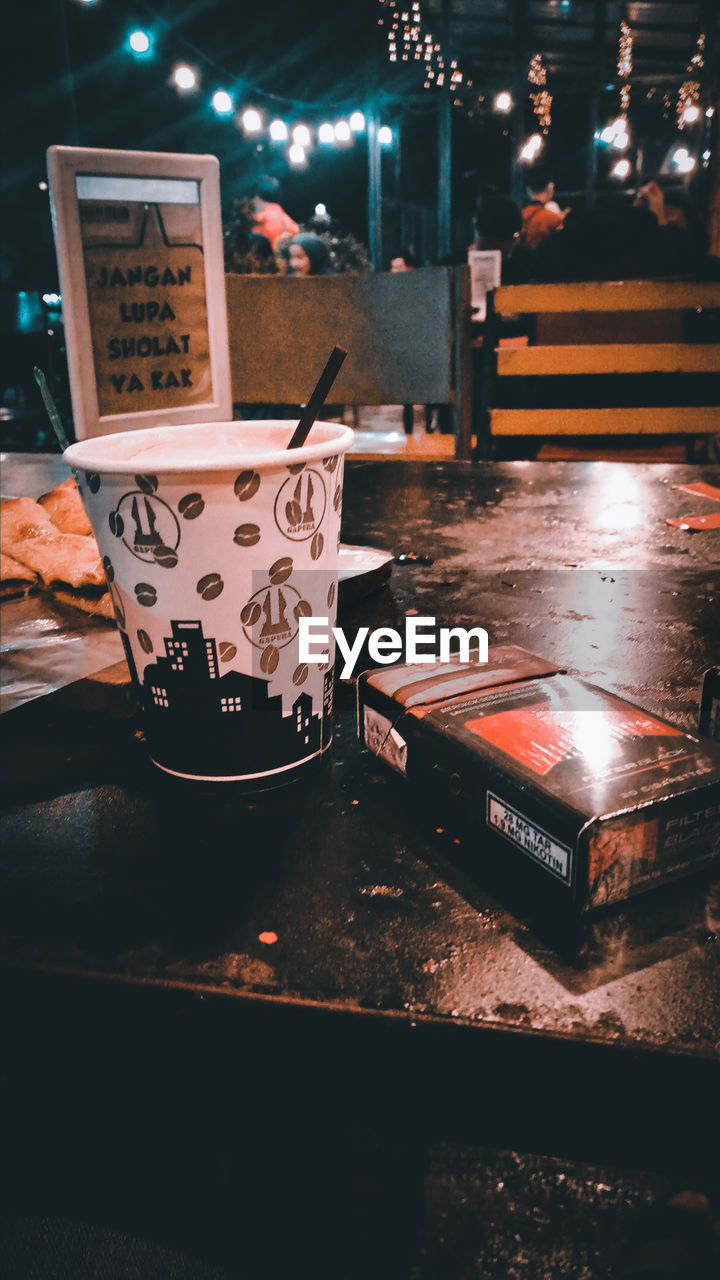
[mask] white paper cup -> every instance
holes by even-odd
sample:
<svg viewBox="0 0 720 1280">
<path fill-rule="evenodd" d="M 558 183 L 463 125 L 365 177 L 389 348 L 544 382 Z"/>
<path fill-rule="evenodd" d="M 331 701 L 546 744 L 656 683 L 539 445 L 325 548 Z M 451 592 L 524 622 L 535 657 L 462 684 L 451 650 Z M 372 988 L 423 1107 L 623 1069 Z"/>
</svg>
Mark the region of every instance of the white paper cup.
<svg viewBox="0 0 720 1280">
<path fill-rule="evenodd" d="M 315 423 L 304 447 L 287 450 L 294 422 L 271 420 L 154 428 L 90 439 L 72 445 L 63 456 L 73 470 L 98 541 L 131 674 L 139 696 L 151 759 L 162 769 L 181 778 L 206 782 L 238 782 L 257 790 L 291 781 L 320 757 L 331 741 L 334 649 L 331 629 L 336 619 L 343 463 L 354 437 L 352 430 L 335 423 Z M 299 661 L 299 619 L 303 615 L 327 619 L 327 658 L 321 666 Z"/>
</svg>

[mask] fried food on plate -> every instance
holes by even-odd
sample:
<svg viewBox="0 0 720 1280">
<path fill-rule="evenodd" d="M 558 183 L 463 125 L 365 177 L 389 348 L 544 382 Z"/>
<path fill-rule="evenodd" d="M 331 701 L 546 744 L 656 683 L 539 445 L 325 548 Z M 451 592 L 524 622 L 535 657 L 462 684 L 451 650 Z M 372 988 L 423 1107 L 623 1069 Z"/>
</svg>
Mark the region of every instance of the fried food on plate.
<svg viewBox="0 0 720 1280">
<path fill-rule="evenodd" d="M 38 574 L 7 554 L 0 553 L 0 598 L 7 598 L 27 595 L 39 582 Z"/>
<path fill-rule="evenodd" d="M 29 498 L 17 498 L 3 503 L 0 513 L 0 533 L 4 552 L 38 574 L 46 587 L 58 582 L 76 588 L 91 586 L 104 588 L 106 580 L 95 537 L 61 532 L 54 524 L 43 506 Z"/>
<path fill-rule="evenodd" d="M 85 510 L 75 479 L 70 478 L 38 499 L 39 504 L 44 507 L 52 522 L 61 532 L 86 536 L 92 536 L 92 527 Z"/>
<path fill-rule="evenodd" d="M 85 613 L 113 620 L 115 616 L 109 590 L 86 588 L 75 590 L 55 583 L 52 592 L 52 598 L 62 603 L 81 610 Z"/>
</svg>

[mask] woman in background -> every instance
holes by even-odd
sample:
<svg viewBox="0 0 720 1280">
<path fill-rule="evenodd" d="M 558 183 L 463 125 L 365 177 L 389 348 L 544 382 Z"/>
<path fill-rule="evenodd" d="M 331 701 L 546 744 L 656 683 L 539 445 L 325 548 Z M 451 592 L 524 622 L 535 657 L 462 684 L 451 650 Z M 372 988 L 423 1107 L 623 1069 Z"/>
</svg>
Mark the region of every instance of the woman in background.
<svg viewBox="0 0 720 1280">
<path fill-rule="evenodd" d="M 323 238 L 311 232 L 301 232 L 293 237 L 289 242 L 288 248 L 289 262 L 289 273 L 294 276 L 303 278 L 313 275 L 331 275 L 335 274 L 332 264 L 329 247 Z"/>
</svg>

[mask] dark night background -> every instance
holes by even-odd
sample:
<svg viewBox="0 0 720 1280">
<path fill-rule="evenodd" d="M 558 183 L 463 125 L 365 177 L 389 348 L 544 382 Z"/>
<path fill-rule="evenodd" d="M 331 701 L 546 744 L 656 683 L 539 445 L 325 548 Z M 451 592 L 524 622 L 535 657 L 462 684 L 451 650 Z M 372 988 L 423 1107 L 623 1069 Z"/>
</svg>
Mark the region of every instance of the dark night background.
<svg viewBox="0 0 720 1280">
<path fill-rule="evenodd" d="M 367 154 L 364 134 L 346 147 L 313 147 L 306 169 L 299 171 L 288 166 L 285 144 L 247 138 L 232 120 L 217 118 L 208 102 L 215 88 L 231 90 L 238 108 L 254 105 L 270 118 L 314 126 L 375 104 L 380 122 L 390 124 L 402 143 L 383 154 L 383 195 L 435 209 L 437 198 L 437 90 L 423 91 L 419 65 L 390 64 L 378 0 L 202 0 L 95 0 L 23 0 L 4 11 L 3 117 L 7 127 L 2 179 L 3 226 L 0 261 L 0 288 L 53 290 L 57 284 L 47 193 L 37 186 L 45 177 L 45 150 L 54 143 L 115 148 L 215 153 L 220 159 L 223 206 L 227 213 L 235 196 L 246 194 L 252 173 L 269 172 L 280 178 L 282 203 L 299 222 L 311 217 L 316 202 L 323 201 L 342 226 L 367 245 Z M 475 86 L 487 94 L 484 108 L 471 116 L 466 105 L 453 108 L 453 238 L 457 249 L 469 243 L 473 199 L 485 182 L 507 191 L 510 184 L 511 148 L 507 119 L 489 111 L 492 94 L 507 85 L 507 70 L 499 58 L 492 83 Z M 577 83 L 554 86 L 553 121 L 545 152 L 561 197 L 581 199 L 589 126 L 587 94 Z M 654 164 L 676 136 L 673 123 L 635 94 L 633 103 Z M 127 34 L 138 26 L 154 36 L 155 57 L 136 61 L 127 49 Z M 201 85 L 196 93 L 180 94 L 169 78 L 179 61 L 198 69 Z M 602 123 L 617 114 L 617 87 L 609 82 L 600 110 Z M 610 158 L 600 156 L 601 195 Z M 66 68 L 70 66 L 74 85 L 74 120 Z M 529 106 L 524 124 L 534 131 Z"/>
</svg>

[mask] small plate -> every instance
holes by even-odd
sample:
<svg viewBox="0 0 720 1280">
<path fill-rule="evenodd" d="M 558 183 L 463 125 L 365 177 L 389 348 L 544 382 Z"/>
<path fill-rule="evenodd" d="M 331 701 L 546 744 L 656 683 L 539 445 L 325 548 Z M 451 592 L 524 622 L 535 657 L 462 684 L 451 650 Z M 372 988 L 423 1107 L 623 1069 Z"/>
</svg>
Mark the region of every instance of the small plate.
<svg viewBox="0 0 720 1280">
<path fill-rule="evenodd" d="M 339 603 L 344 603 L 367 595 L 383 586 L 390 579 L 394 557 L 391 552 L 374 548 L 341 544 L 339 551 L 338 593 Z"/>
</svg>

